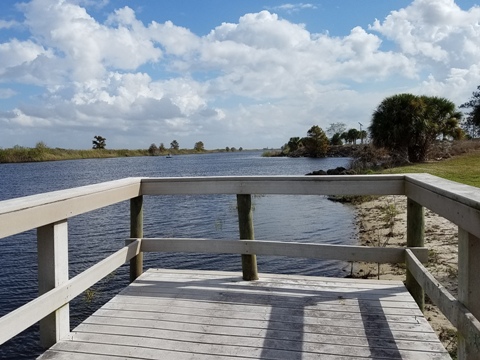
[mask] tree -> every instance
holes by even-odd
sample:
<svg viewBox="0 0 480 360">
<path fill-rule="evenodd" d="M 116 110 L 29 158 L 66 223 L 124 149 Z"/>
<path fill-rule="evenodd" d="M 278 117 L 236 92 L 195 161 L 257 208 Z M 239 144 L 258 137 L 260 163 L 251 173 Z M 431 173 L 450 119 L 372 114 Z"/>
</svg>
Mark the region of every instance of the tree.
<svg viewBox="0 0 480 360">
<path fill-rule="evenodd" d="M 226 152 L 229 152 L 230 150 L 231 149 L 227 146 L 225 149 Z"/>
<path fill-rule="evenodd" d="M 335 133 L 330 140 L 330 144 L 333 145 L 343 145 L 342 138 L 340 133 Z"/>
<path fill-rule="evenodd" d="M 150 155 L 154 155 L 158 153 L 158 147 L 153 143 L 149 146 L 148 152 Z"/>
<path fill-rule="evenodd" d="M 329 141 L 323 130 L 319 126 L 315 125 L 309 129 L 307 133 L 307 137 L 302 139 L 301 141 L 305 148 L 307 154 L 312 157 L 325 157 L 329 145 Z"/>
<path fill-rule="evenodd" d="M 289 152 L 293 152 L 297 150 L 298 150 L 299 146 L 300 148 L 301 141 L 300 137 L 291 137 L 287 144 L 289 151 Z"/>
<path fill-rule="evenodd" d="M 164 143 L 160 143 L 159 148 L 158 146 L 158 151 L 161 153 L 165 152 L 166 150 Z"/>
<path fill-rule="evenodd" d="M 474 91 L 470 100 L 459 107 L 461 108 L 472 109 L 467 115 L 466 119 L 462 125 L 466 132 L 473 137 L 477 137 L 480 133 L 480 85 L 477 88 L 478 91 Z"/>
<path fill-rule="evenodd" d="M 326 133 L 331 135 L 333 138 L 333 135 L 338 134 L 336 133 L 341 134 L 346 131 L 346 124 L 341 122 L 336 122 L 338 123 L 331 123 L 329 127 L 327 128 Z"/>
<path fill-rule="evenodd" d="M 178 144 L 177 140 L 173 140 L 170 145 L 170 149 L 174 150 L 178 150 L 179 148 L 179 142 Z"/>
<path fill-rule="evenodd" d="M 360 132 L 356 129 L 355 128 L 350 128 L 346 134 L 347 140 L 347 141 L 352 144 L 355 144 L 357 140 L 360 136 Z"/>
<path fill-rule="evenodd" d="M 458 125 L 462 114 L 456 110 L 455 105 L 450 101 L 444 98 L 421 96 L 417 96 L 410 94 L 399 94 L 384 99 L 373 113 L 369 129 L 373 143 L 376 147 L 384 147 L 412 162 L 418 162 L 425 161 L 429 149 L 439 135 L 456 138 L 461 132 Z"/>
<path fill-rule="evenodd" d="M 205 150 L 204 145 L 205 144 L 201 141 L 197 142 L 196 142 L 194 146 L 194 150 L 198 152 L 201 152 Z"/>
<path fill-rule="evenodd" d="M 106 138 L 96 135 L 98 136 L 94 136 L 94 140 L 92 141 L 93 145 L 92 149 L 105 149 L 106 145 Z"/>
</svg>

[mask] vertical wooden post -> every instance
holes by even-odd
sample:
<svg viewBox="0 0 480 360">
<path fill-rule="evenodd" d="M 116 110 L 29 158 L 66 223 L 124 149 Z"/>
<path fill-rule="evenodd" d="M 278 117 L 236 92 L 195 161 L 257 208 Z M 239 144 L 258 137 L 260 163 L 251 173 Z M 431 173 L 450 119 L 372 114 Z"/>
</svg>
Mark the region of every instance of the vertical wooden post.
<svg viewBox="0 0 480 360">
<path fill-rule="evenodd" d="M 134 198 L 130 199 L 130 238 L 143 238 L 143 196 L 139 196 Z M 139 254 L 130 260 L 130 281 L 132 282 L 143 273 L 143 254 L 141 251 Z"/>
<path fill-rule="evenodd" d="M 254 240 L 253 214 L 251 200 L 251 195 L 247 194 L 237 194 L 237 204 L 239 224 L 240 239 L 245 240 Z M 242 263 L 243 279 L 247 281 L 258 280 L 258 276 L 256 256 L 255 254 L 250 255 L 242 254 Z"/>
<path fill-rule="evenodd" d="M 407 247 L 424 247 L 424 207 L 409 198 L 407 200 Z M 425 303 L 425 297 L 423 288 L 418 283 L 407 268 L 406 275 L 406 286 L 422 312 L 424 311 Z"/>
<path fill-rule="evenodd" d="M 459 227 L 458 232 L 458 300 L 469 309 L 470 312 L 478 319 L 480 319 L 480 259 L 480 239 Z M 458 333 L 458 359 L 463 360 L 471 360 L 479 358 L 480 350 L 477 344 L 468 341 L 467 334 L 462 334 Z"/>
<path fill-rule="evenodd" d="M 39 296 L 54 288 L 59 286 L 68 281 L 69 276 L 68 271 L 68 230 L 67 219 L 59 222 L 46 225 L 38 228 L 37 233 L 38 269 L 38 278 Z M 40 321 L 40 343 L 42 347 L 49 348 L 62 338 L 69 334 L 70 330 L 69 317 L 69 304 L 66 304 Z"/>
</svg>

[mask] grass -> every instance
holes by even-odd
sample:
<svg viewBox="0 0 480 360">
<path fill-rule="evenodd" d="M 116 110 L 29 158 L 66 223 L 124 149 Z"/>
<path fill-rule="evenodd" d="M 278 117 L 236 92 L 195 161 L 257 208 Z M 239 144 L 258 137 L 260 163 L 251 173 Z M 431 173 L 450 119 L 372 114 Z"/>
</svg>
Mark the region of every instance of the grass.
<svg viewBox="0 0 480 360">
<path fill-rule="evenodd" d="M 446 160 L 422 163 L 406 166 L 392 168 L 383 170 L 382 173 L 387 174 L 420 173 L 427 173 L 464 184 L 480 187 L 480 151 L 474 151 L 466 154 L 455 156 Z"/>
</svg>

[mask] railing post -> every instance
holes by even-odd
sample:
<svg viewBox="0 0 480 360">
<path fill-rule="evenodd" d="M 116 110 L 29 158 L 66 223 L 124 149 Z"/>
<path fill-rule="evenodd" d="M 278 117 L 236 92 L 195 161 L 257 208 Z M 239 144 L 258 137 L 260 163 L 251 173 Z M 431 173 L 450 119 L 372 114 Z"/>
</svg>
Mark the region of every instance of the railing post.
<svg viewBox="0 0 480 360">
<path fill-rule="evenodd" d="M 68 227 L 67 220 L 64 220 L 37 228 L 38 273 L 38 278 L 39 296 L 54 288 L 59 286 L 68 281 Z M 42 347 L 48 348 L 70 333 L 69 312 L 69 304 L 66 304 L 40 321 L 40 343 Z"/>
<path fill-rule="evenodd" d="M 480 253 L 480 239 L 462 228 L 459 227 L 458 232 L 458 300 L 478 319 L 480 319 Z M 467 341 L 465 334 L 458 333 L 458 359 L 463 360 L 468 360 L 479 359 L 480 350 L 477 344 L 473 344 Z"/>
<path fill-rule="evenodd" d="M 251 195 L 247 194 L 237 194 L 237 203 L 239 226 L 240 239 L 245 240 L 254 240 L 253 214 L 251 200 Z M 258 280 L 258 275 L 256 257 L 254 254 L 250 255 L 242 254 L 242 265 L 243 279 L 247 281 Z"/>
<path fill-rule="evenodd" d="M 130 238 L 143 238 L 143 196 L 139 196 L 134 198 L 130 199 Z M 139 254 L 130 260 L 130 281 L 132 282 L 143 273 L 143 254 L 141 251 Z"/>
<path fill-rule="evenodd" d="M 407 198 L 407 247 L 424 247 L 424 207 L 409 198 Z M 407 268 L 406 275 L 406 286 L 422 312 L 424 311 L 425 303 L 425 296 L 423 288 L 418 283 Z"/>
</svg>

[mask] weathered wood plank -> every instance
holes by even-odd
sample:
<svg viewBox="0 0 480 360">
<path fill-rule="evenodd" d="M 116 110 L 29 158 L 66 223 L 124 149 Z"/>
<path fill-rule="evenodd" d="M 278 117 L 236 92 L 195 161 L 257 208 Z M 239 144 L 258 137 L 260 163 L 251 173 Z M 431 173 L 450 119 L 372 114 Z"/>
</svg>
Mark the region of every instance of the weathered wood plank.
<svg viewBox="0 0 480 360">
<path fill-rule="evenodd" d="M 39 295 L 42 295 L 55 288 L 67 282 L 69 277 L 68 268 L 68 224 L 67 219 L 63 221 L 46 225 L 37 229 L 38 274 L 38 287 Z M 70 332 L 70 320 L 69 305 L 68 303 L 57 310 L 40 321 L 40 343 L 43 348 L 48 348 Z"/>
<path fill-rule="evenodd" d="M 138 196 L 140 192 L 140 178 L 128 178 L 124 179 L 70 189 L 29 196 L 0 202 L 0 238 L 2 238 L 51 223 L 59 221 L 90 211 L 120 202 Z"/>
<path fill-rule="evenodd" d="M 139 253 L 140 247 L 140 240 L 135 242 L 121 249 L 82 273 L 78 275 L 52 290 L 38 297 L 30 302 L 0 318 L 0 345 L 42 319 L 49 314 L 63 306 L 87 289 Z"/>
<path fill-rule="evenodd" d="M 337 292 L 335 287 L 327 284 L 335 284 L 337 279 L 314 277 L 294 277 L 302 281 L 303 289 L 297 289 L 295 281 L 283 283 L 281 278 L 289 278 L 285 275 L 275 279 L 274 274 L 266 282 L 261 275 L 258 282 L 243 281 L 238 274 L 223 272 L 223 278 L 218 276 L 220 272 L 213 272 L 214 278 L 205 277 L 210 273 L 203 271 L 149 270 L 72 332 L 71 340 L 58 343 L 40 359 L 56 359 L 59 351 L 65 354 L 81 352 L 113 356 L 121 355 L 144 359 L 163 358 L 227 358 L 236 357 L 254 359 L 344 359 L 367 358 L 402 359 L 449 359 L 448 355 L 423 316 L 417 309 L 417 315 L 382 312 L 382 300 L 392 292 L 409 298 L 409 304 L 415 304 L 405 288 L 401 289 L 397 285 L 381 284 L 371 288 L 362 280 L 360 284 L 361 290 L 355 289 L 356 279 L 339 281 L 346 289 L 349 282 L 352 286 L 351 293 L 371 292 L 371 299 L 367 300 L 352 296 L 351 301 L 342 309 L 344 303 L 343 292 Z M 159 290 L 145 295 L 141 291 L 153 287 Z M 317 294 L 329 294 L 327 302 Z M 200 301 L 191 296 L 195 294 L 203 294 Z M 222 299 L 222 301 L 207 302 L 212 298 Z M 197 278 L 188 278 L 189 273 Z M 316 309 L 317 304 L 324 307 Z"/>
<path fill-rule="evenodd" d="M 202 253 L 250 254 L 294 257 L 351 261 L 362 261 L 380 263 L 401 263 L 405 261 L 405 248 L 367 247 L 363 246 L 343 245 L 335 245 L 312 243 L 297 243 L 274 241 L 269 241 L 257 240 L 253 241 L 232 239 L 228 240 L 198 239 L 172 238 L 142 238 L 142 251 L 147 252 L 179 252 Z M 428 249 L 424 248 L 413 248 L 411 250 L 425 263 L 428 259 Z"/>
<path fill-rule="evenodd" d="M 440 310 L 451 323 L 464 335 L 464 339 L 470 346 L 474 350 L 474 354 L 478 354 L 480 346 L 480 321 L 459 301 L 448 292 L 408 250 L 407 253 L 407 266 L 416 279 L 421 285 L 434 304 L 438 306 Z"/>
<path fill-rule="evenodd" d="M 428 208 L 443 217 L 451 221 L 475 236 L 480 238 L 480 198 L 478 188 L 453 182 L 424 174 L 418 174 L 416 175 L 406 175 L 405 190 L 405 194 L 410 198 L 419 204 Z"/>
<path fill-rule="evenodd" d="M 340 176 L 243 176 L 207 177 L 155 178 L 142 179 L 142 195 L 200 194 L 272 194 L 295 195 L 404 195 L 404 175 L 357 175 L 353 176 L 344 175 Z"/>
</svg>

